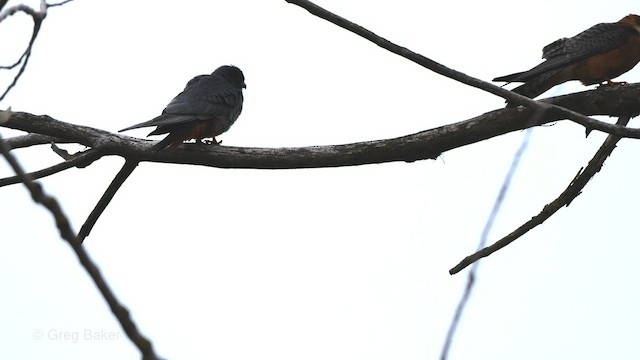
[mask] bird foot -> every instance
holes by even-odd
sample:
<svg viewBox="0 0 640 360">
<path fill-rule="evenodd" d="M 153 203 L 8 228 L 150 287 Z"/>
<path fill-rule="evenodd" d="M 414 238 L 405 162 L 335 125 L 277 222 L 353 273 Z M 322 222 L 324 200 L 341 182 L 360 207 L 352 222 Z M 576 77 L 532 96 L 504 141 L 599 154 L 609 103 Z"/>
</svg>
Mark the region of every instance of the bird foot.
<svg viewBox="0 0 640 360">
<path fill-rule="evenodd" d="M 614 86 L 623 85 L 627 85 L 628 83 L 624 81 L 616 82 L 609 80 L 607 80 L 599 84 L 598 88 L 605 86 Z"/>
<path fill-rule="evenodd" d="M 209 145 L 219 145 L 223 142 L 222 141 L 218 141 L 214 138 L 211 140 L 204 140 L 203 143 Z"/>
</svg>

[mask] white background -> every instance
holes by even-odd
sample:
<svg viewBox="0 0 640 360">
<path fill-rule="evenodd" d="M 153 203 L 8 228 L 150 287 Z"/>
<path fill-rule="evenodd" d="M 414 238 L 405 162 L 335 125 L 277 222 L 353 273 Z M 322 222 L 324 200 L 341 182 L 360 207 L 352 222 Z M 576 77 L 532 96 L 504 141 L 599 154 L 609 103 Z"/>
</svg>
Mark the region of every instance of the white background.
<svg viewBox="0 0 640 360">
<path fill-rule="evenodd" d="M 518 132 L 445 153 L 438 160 L 315 170 L 235 170 L 143 163 L 123 186 L 84 243 L 112 287 L 162 357 L 174 359 L 436 359 L 466 279 L 466 272 L 451 277 L 447 271 L 475 249 L 483 226 L 524 132 Z M 1 106 L 112 131 L 152 118 L 196 75 L 209 73 L 222 64 L 235 64 L 244 71 L 247 86 L 243 113 L 231 130 L 218 138 L 230 146 L 265 147 L 328 145 L 395 137 L 463 120 L 503 106 L 502 99 L 441 77 L 283 1 L 77 1 L 50 10 L 23 78 Z M 450 359 L 630 359 L 640 357 L 637 267 L 637 210 L 640 199 L 637 140 L 622 140 L 604 168 L 569 207 L 504 250 L 482 261 L 476 287 L 453 345 Z M 21 185 L 0 188 L 0 359 L 140 359 L 69 247 L 59 238 L 49 213 L 33 204 Z M 446 2 L 329 0 L 317 3 L 385 37 L 448 66 L 485 80 L 538 65 L 543 46 L 561 37 L 572 36 L 599 22 L 613 22 L 638 10 L 637 1 Z M 532 217 L 559 194 L 599 147 L 605 135 L 595 132 L 585 139 L 583 127 L 561 121 L 555 125 L 536 129 L 489 241 L 495 241 Z M 122 164 L 121 158 L 104 158 L 87 168 L 70 170 L 42 180 L 46 190 L 57 197 L 78 230 Z M 32 24 L 22 13 L 0 24 L 1 64 L 13 63 L 27 44 Z M 61 161 L 46 145 L 16 153 L 30 172 Z M 551 89 L 549 96 L 586 89 L 575 82 Z M 619 79 L 640 82 L 638 67 Z M 13 175 L 4 162 L 0 161 L 0 177 Z M 6 85 L 12 74 L 3 71 L 0 80 Z M 128 133 L 144 138 L 149 128 Z M 0 128 L 4 137 L 17 133 Z"/>
</svg>

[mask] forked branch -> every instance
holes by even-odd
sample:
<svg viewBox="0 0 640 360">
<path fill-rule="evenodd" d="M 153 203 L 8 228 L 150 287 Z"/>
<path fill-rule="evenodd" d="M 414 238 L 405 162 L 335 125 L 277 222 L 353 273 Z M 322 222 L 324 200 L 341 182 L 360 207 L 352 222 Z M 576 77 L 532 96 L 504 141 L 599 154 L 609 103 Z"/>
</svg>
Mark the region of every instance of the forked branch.
<svg viewBox="0 0 640 360">
<path fill-rule="evenodd" d="M 465 258 L 458 264 L 448 271 L 451 275 L 455 274 L 482 258 L 486 257 L 503 248 L 519 238 L 535 227 L 541 224 L 563 207 L 569 205 L 582 191 L 585 186 L 591 179 L 602 167 L 606 159 L 615 148 L 617 143 L 621 138 L 614 135 L 609 135 L 585 168 L 581 170 L 562 193 L 553 201 L 545 206 L 540 213 L 505 237 Z M 622 126 L 626 125 L 630 119 L 629 115 L 618 119 L 617 125 Z"/>
<path fill-rule="evenodd" d="M 130 339 L 138 348 L 142 354 L 144 360 L 154 360 L 158 359 L 149 340 L 140 333 L 136 325 L 131 318 L 128 310 L 119 302 L 111 289 L 108 285 L 97 267 L 76 236 L 65 213 L 62 209 L 56 198 L 46 194 L 41 185 L 33 180 L 28 174 L 26 174 L 17 160 L 4 140 L 0 136 L 0 151 L 16 174 L 31 194 L 33 200 L 47 208 L 54 218 L 61 237 L 71 246 L 81 264 L 90 276 L 109 306 L 112 312 L 119 322 L 125 332 Z"/>
</svg>

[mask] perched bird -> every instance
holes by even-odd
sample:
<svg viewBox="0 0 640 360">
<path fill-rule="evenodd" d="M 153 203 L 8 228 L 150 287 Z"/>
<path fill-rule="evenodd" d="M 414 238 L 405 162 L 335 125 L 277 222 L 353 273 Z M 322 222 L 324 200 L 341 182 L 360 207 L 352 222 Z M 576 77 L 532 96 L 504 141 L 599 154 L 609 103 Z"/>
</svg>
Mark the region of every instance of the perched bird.
<svg viewBox="0 0 640 360">
<path fill-rule="evenodd" d="M 629 14 L 616 23 L 600 23 L 570 38 L 562 38 L 544 47 L 542 58 L 547 60 L 529 70 L 496 78 L 492 81 L 517 82 L 523 82 L 524 84 L 511 90 L 527 97 L 534 98 L 556 85 L 572 80 L 580 80 L 584 85 L 601 84 L 617 84 L 610 80 L 619 76 L 632 69 L 640 60 L 640 15 Z"/>
<path fill-rule="evenodd" d="M 194 139 L 200 144 L 204 138 L 213 138 L 213 143 L 218 144 L 215 137 L 227 131 L 240 115 L 243 104 L 243 96 L 242 89 L 246 87 L 243 73 L 238 67 L 226 65 L 218 68 L 210 75 L 199 75 L 190 80 L 183 91 L 179 94 L 166 106 L 161 115 L 151 120 L 122 129 L 120 132 L 133 129 L 154 126 L 158 127 L 148 135 L 168 134 L 165 138 L 152 147 L 152 151 L 158 151 L 170 145 L 174 147 L 179 145 L 184 141 Z"/>
</svg>

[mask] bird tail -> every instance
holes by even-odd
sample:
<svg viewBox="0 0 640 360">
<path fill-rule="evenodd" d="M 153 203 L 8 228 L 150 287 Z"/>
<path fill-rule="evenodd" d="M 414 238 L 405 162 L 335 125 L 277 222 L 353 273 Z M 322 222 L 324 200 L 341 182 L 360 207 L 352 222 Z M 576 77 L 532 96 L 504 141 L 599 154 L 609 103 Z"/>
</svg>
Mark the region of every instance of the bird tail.
<svg viewBox="0 0 640 360">
<path fill-rule="evenodd" d="M 167 136 L 156 144 L 152 146 L 149 150 L 149 151 L 154 152 L 160 151 L 161 150 L 172 144 L 172 143 L 174 139 L 169 139 L 172 137 L 169 135 Z"/>
<path fill-rule="evenodd" d="M 157 126 L 157 124 L 155 124 L 156 120 L 160 117 L 157 117 L 153 119 L 148 121 L 136 124 L 120 130 L 117 132 L 122 132 L 134 129 L 148 127 L 153 126 Z"/>
<path fill-rule="evenodd" d="M 519 78 L 526 72 L 520 72 L 512 74 L 511 74 L 495 78 L 491 81 L 498 82 L 508 82 L 506 83 L 515 82 L 523 81 Z"/>
<path fill-rule="evenodd" d="M 179 145 L 182 141 L 180 138 L 181 133 L 172 132 L 174 133 L 170 133 L 164 138 L 156 144 L 153 145 L 148 151 L 155 152 L 159 151 L 169 146 L 175 146 Z"/>
<path fill-rule="evenodd" d="M 156 144 L 153 145 L 150 149 L 151 152 L 156 152 L 161 150 L 169 146 L 176 147 L 186 140 L 194 138 L 192 132 L 194 127 L 188 126 L 184 126 L 181 128 L 160 128 L 160 127 L 148 135 L 155 135 L 164 133 L 168 132 L 167 136 Z"/>
<path fill-rule="evenodd" d="M 540 95 L 548 90 L 559 83 L 552 78 L 559 73 L 563 69 L 558 69 L 556 70 L 547 72 L 524 83 L 524 84 L 512 89 L 512 91 L 524 96 L 528 97 L 532 99 Z"/>
<path fill-rule="evenodd" d="M 152 125 L 146 125 L 146 121 L 145 123 L 142 123 L 134 125 L 131 126 L 120 130 L 118 130 L 118 132 L 122 132 L 130 130 L 145 127 L 150 126 Z"/>
</svg>

